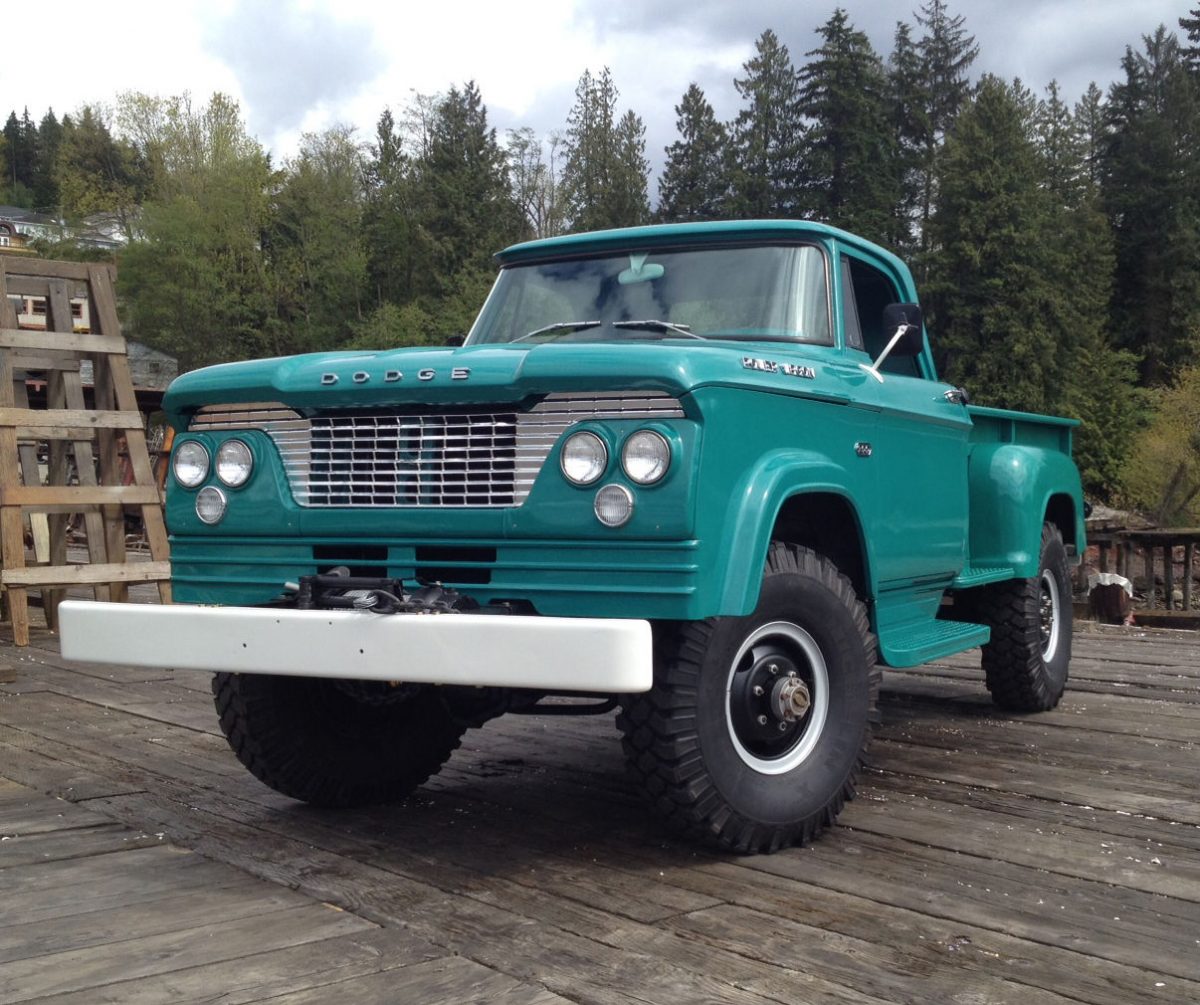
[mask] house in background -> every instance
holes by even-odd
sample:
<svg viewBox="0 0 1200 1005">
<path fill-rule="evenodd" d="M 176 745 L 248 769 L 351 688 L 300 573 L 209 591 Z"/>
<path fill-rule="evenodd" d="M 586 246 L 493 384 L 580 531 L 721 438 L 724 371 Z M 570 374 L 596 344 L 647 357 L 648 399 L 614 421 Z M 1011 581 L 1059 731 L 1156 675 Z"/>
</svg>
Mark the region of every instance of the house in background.
<svg viewBox="0 0 1200 1005">
<path fill-rule="evenodd" d="M 17 227 L 15 223 L 6 219 L 0 218 L 0 253 L 23 255 L 31 255 L 35 252 L 27 246 L 28 239 L 26 234 L 22 233 Z"/>
</svg>

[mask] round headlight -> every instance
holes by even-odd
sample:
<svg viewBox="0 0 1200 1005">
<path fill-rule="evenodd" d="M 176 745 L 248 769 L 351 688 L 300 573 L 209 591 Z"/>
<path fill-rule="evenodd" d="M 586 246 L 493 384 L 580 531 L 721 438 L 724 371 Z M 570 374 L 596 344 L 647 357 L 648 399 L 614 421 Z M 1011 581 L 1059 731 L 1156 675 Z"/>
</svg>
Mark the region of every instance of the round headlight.
<svg viewBox="0 0 1200 1005">
<path fill-rule="evenodd" d="M 239 487 L 249 479 L 253 468 L 253 456 L 248 446 L 241 440 L 234 439 L 225 441 L 218 450 L 216 460 L 216 470 L 218 478 L 229 487 Z"/>
<path fill-rule="evenodd" d="M 195 507 L 197 516 L 201 521 L 207 524 L 217 524 L 226 513 L 227 503 L 224 493 L 219 489 L 213 486 L 207 486 L 197 494 Z"/>
<path fill-rule="evenodd" d="M 603 441 L 594 433 L 582 431 L 569 436 L 563 445 L 560 457 L 560 463 L 563 474 L 572 483 L 578 485 L 589 485 L 601 477 L 607 465 L 607 449 Z"/>
<path fill-rule="evenodd" d="M 204 481 L 208 474 L 210 462 L 209 453 L 201 442 L 194 440 L 187 440 L 176 447 L 172 461 L 174 475 L 179 484 L 188 488 L 194 488 Z"/>
<path fill-rule="evenodd" d="M 670 464 L 671 452 L 669 444 L 662 435 L 651 430 L 640 430 L 628 437 L 622 450 L 622 466 L 627 476 L 634 482 L 644 485 L 652 484 L 660 480 L 665 474 Z"/>
<path fill-rule="evenodd" d="M 634 504 L 631 492 L 622 485 L 610 484 L 600 489 L 595 496 L 594 511 L 597 518 L 604 525 L 610 527 L 620 527 L 628 521 L 632 515 Z"/>
</svg>

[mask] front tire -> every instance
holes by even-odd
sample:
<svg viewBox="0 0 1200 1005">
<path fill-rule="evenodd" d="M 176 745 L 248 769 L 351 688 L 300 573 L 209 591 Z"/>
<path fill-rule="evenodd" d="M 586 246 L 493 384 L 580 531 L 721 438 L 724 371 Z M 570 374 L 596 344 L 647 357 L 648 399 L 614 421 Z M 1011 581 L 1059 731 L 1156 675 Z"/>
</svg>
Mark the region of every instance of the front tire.
<svg viewBox="0 0 1200 1005">
<path fill-rule="evenodd" d="M 776 542 L 770 547 L 758 605 L 751 615 L 685 623 L 658 638 L 652 690 L 627 698 L 618 721 L 631 770 L 659 816 L 678 831 L 727 851 L 756 854 L 807 842 L 833 823 L 846 801 L 850 800 L 875 719 L 879 672 L 875 667 L 875 644 L 863 606 L 850 583 L 831 562 L 811 550 Z"/>
<path fill-rule="evenodd" d="M 222 730 L 238 759 L 261 781 L 282 794 L 319 806 L 342 807 L 402 800 L 438 770 L 458 746 L 465 727 L 454 720 L 432 689 L 323 679 L 246 674 L 215 673 L 212 687 Z"/>
<path fill-rule="evenodd" d="M 978 602 L 980 620 L 992 627 L 991 641 L 982 648 L 982 664 L 986 677 L 986 684 L 996 706 L 1013 711 L 1032 712 L 1051 710 L 1059 703 L 1067 681 L 1070 658 L 1073 617 L 1071 586 L 1066 552 L 1059 529 L 1049 522 L 1043 526 L 1038 576 L 985 587 Z"/>
</svg>

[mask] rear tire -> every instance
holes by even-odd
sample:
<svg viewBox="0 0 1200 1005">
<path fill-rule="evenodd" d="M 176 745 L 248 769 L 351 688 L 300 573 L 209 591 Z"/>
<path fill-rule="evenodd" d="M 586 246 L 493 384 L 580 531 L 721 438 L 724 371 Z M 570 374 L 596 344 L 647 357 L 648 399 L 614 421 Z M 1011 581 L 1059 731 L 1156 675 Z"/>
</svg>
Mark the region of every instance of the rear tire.
<svg viewBox="0 0 1200 1005">
<path fill-rule="evenodd" d="M 1059 529 L 1049 522 L 1043 526 L 1038 576 L 996 584 L 982 589 L 975 608 L 980 621 L 992 627 L 991 641 L 982 648 L 982 664 L 986 677 L 986 684 L 996 706 L 1013 711 L 1031 712 L 1051 710 L 1059 703 L 1067 682 L 1071 649 L 1073 615 L 1071 586 L 1066 552 Z"/>
<path fill-rule="evenodd" d="M 317 806 L 338 807 L 402 800 L 438 770 L 458 746 L 465 727 L 453 720 L 437 695 L 429 688 L 410 689 L 324 679 L 245 674 L 215 673 L 212 687 L 221 727 L 233 751 L 254 776 L 278 792 Z"/>
<path fill-rule="evenodd" d="M 828 560 L 805 548 L 773 542 L 769 552 L 758 605 L 751 615 L 685 623 L 658 639 L 654 683 L 649 692 L 628 697 L 617 720 L 630 769 L 660 817 L 681 833 L 725 850 L 743 853 L 771 852 L 785 846 L 806 843 L 832 824 L 846 801 L 854 797 L 856 778 L 875 722 L 879 672 L 875 665 L 875 642 L 865 612 L 850 583 Z"/>
</svg>

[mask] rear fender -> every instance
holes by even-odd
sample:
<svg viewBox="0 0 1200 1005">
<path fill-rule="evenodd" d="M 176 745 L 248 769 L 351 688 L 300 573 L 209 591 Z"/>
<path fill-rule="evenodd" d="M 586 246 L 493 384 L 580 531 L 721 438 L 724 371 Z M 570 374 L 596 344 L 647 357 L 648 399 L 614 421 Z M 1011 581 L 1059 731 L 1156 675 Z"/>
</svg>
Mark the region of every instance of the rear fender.
<svg viewBox="0 0 1200 1005">
<path fill-rule="evenodd" d="M 1038 574 L 1042 525 L 1050 513 L 1059 520 L 1065 542 L 1081 550 L 1083 542 L 1082 492 L 1078 472 L 1071 459 L 1059 451 L 1012 444 L 981 444 L 973 449 L 969 464 L 970 517 L 970 544 L 971 564 L 978 566 L 996 565 L 1012 567 L 1018 577 L 1028 578 Z M 1063 498 L 1069 501 L 1069 517 Z"/>
</svg>

